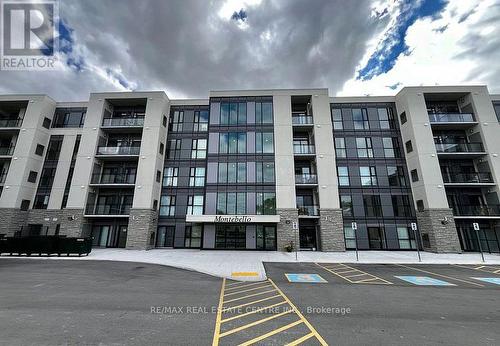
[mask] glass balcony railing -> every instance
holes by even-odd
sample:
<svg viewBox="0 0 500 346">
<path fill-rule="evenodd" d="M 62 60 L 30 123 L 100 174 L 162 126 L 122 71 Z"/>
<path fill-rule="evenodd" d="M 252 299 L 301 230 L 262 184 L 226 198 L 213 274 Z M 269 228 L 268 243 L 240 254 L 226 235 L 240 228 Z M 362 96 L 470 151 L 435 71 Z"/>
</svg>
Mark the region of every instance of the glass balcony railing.
<svg viewBox="0 0 500 346">
<path fill-rule="evenodd" d="M 316 184 L 317 182 L 317 175 L 315 174 L 296 174 L 295 176 L 295 180 L 296 184 Z"/>
<path fill-rule="evenodd" d="M 443 179 L 444 183 L 493 183 L 492 175 L 488 172 L 475 172 L 471 173 L 458 173 L 444 174 Z"/>
<path fill-rule="evenodd" d="M 468 122 L 475 122 L 474 117 L 472 113 L 431 113 L 433 114 L 429 114 L 429 121 L 432 123 L 447 123 Z"/>
<path fill-rule="evenodd" d="M 86 214 L 89 215 L 129 215 L 132 204 L 88 204 L 86 210 Z"/>
<path fill-rule="evenodd" d="M 310 205 L 308 206 L 298 206 L 298 215 L 303 216 L 319 216 L 319 208 L 318 206 Z"/>
<path fill-rule="evenodd" d="M 482 143 L 436 143 L 435 146 L 438 153 L 471 153 L 484 152 L 484 148 Z"/>
<path fill-rule="evenodd" d="M 14 150 L 14 146 L 0 146 L 0 155 L 9 156 L 13 155 Z"/>
<path fill-rule="evenodd" d="M 119 117 L 117 118 L 104 118 L 103 121 L 102 126 L 107 127 L 123 127 L 132 126 L 130 127 L 139 126 L 137 127 L 145 125 L 144 124 L 144 117 L 140 117 L 124 118 Z"/>
<path fill-rule="evenodd" d="M 23 119 L 19 118 L 15 118 L 17 119 L 0 119 L 0 128 L 3 127 L 20 127 L 22 123 Z"/>
<path fill-rule="evenodd" d="M 295 125 L 312 125 L 313 123 L 313 117 L 308 115 L 302 114 L 292 114 L 292 124 Z"/>
<path fill-rule="evenodd" d="M 457 205 L 452 207 L 454 215 L 461 216 L 500 216 L 500 205 Z"/>
<path fill-rule="evenodd" d="M 315 146 L 313 145 L 298 144 L 294 144 L 293 146 L 294 154 L 315 154 Z"/>
<path fill-rule="evenodd" d="M 1 184 L 5 183 L 6 178 L 7 174 L 7 172 L 3 172 L 5 173 L 1 173 L 0 176 L 0 182 Z"/>
<path fill-rule="evenodd" d="M 103 174 L 97 173 L 99 174 L 93 174 L 92 176 L 91 183 L 94 184 L 135 184 L 136 176 L 137 175 L 117 174 Z"/>
<path fill-rule="evenodd" d="M 139 155 L 140 151 L 140 147 L 138 146 L 105 146 L 99 146 L 97 150 L 97 155 Z"/>
</svg>

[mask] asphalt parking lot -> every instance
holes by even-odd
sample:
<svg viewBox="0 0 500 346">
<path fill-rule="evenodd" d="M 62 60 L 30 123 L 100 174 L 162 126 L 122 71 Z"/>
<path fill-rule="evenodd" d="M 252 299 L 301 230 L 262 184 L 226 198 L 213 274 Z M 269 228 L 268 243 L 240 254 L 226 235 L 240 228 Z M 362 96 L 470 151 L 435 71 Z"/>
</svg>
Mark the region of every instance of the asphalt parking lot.
<svg viewBox="0 0 500 346">
<path fill-rule="evenodd" d="M 500 285 L 482 278 L 500 278 L 500 266 L 406 265 L 376 265 L 305 263 L 265 263 L 268 280 L 260 282 L 245 282 L 216 278 L 202 274 L 163 266 L 124 262 L 22 259 L 0 260 L 0 345 L 98 345 L 237 345 L 281 345 L 285 344 L 298 345 L 431 345 L 442 344 L 465 345 L 498 345 L 500 341 Z"/>
</svg>

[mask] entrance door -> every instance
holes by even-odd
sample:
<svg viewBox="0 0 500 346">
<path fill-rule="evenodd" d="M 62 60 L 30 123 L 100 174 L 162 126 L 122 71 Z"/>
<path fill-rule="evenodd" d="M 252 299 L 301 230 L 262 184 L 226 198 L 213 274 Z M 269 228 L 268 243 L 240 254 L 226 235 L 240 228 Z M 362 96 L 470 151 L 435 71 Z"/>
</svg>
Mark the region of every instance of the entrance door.
<svg viewBox="0 0 500 346">
<path fill-rule="evenodd" d="M 256 233 L 256 248 L 259 250 L 276 250 L 276 228 L 273 226 L 257 226 Z"/>
<path fill-rule="evenodd" d="M 370 249 L 384 249 L 385 247 L 385 240 L 384 235 L 383 228 L 379 227 L 368 227 L 368 231 L 369 245 Z"/>
<path fill-rule="evenodd" d="M 126 244 L 127 237 L 128 227 L 127 225 L 120 225 L 119 228 L 119 233 L 118 238 L 117 247 L 121 248 L 125 248 Z"/>
<path fill-rule="evenodd" d="M 299 241 L 300 249 L 307 249 L 314 250 L 317 248 L 316 243 L 316 228 L 313 226 L 300 226 L 299 231 Z"/>
<path fill-rule="evenodd" d="M 158 229 L 157 236 L 156 247 L 173 247 L 174 243 L 175 226 L 160 226 Z"/>
</svg>

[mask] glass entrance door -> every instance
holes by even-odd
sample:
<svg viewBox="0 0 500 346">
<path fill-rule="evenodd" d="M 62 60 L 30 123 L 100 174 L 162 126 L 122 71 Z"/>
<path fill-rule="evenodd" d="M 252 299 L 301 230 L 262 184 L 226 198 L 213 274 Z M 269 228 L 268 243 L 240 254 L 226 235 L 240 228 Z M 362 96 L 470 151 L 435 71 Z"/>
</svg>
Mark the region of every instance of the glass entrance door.
<svg viewBox="0 0 500 346">
<path fill-rule="evenodd" d="M 156 243 L 156 247 L 173 247 L 174 244 L 175 226 L 160 226 L 158 229 Z"/>
<path fill-rule="evenodd" d="M 300 249 L 315 250 L 316 250 L 317 246 L 316 245 L 316 228 L 313 226 L 300 226 L 299 231 L 299 241 Z"/>
<path fill-rule="evenodd" d="M 256 248 L 259 250 L 276 250 L 276 228 L 273 226 L 264 226 L 258 225 L 256 231 Z"/>
<path fill-rule="evenodd" d="M 370 249 L 384 249 L 385 247 L 385 240 L 383 228 L 379 227 L 368 227 L 368 231 L 369 245 Z"/>
</svg>

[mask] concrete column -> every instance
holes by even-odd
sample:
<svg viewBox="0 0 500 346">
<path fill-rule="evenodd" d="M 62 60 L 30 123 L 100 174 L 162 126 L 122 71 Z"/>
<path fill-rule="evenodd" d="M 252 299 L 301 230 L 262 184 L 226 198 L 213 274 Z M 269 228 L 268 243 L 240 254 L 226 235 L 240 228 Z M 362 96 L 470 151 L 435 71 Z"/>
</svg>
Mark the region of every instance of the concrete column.
<svg viewBox="0 0 500 346">
<path fill-rule="evenodd" d="M 343 226 L 343 218 L 341 209 L 326 209 L 320 208 L 320 214 L 321 216 L 319 221 L 320 235 L 320 247 L 321 251 L 345 251 L 345 244 Z"/>
<path fill-rule="evenodd" d="M 445 253 L 449 252 L 456 253 L 461 253 L 461 248 L 453 216 L 452 210 L 448 208 L 436 209 L 427 209 L 421 212 L 417 212 L 417 220 L 424 245 L 424 250 L 440 253 Z M 428 238 L 428 243 L 426 242 L 426 238 Z"/>
</svg>

